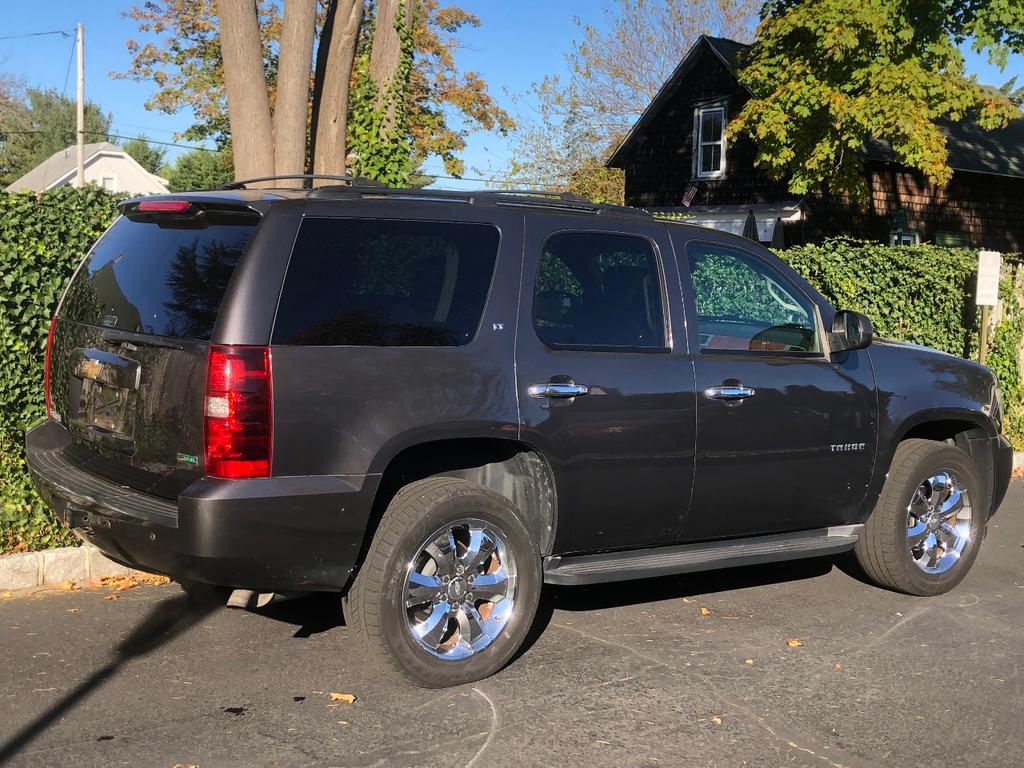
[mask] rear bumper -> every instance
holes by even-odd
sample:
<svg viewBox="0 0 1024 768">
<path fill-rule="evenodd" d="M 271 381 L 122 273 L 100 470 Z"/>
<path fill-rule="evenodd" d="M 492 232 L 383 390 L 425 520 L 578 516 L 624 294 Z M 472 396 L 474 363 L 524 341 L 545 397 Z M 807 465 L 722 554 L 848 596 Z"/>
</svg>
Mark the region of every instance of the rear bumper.
<svg viewBox="0 0 1024 768">
<path fill-rule="evenodd" d="M 247 480 L 200 479 L 185 489 L 176 503 L 133 490 L 87 472 L 65 458 L 62 450 L 70 441 L 70 435 L 60 424 L 50 421 L 33 428 L 26 436 L 27 464 L 39 493 L 65 524 L 112 559 L 132 567 L 166 574 L 174 578 L 261 591 L 335 590 L 345 588 L 362 547 L 379 476 L 326 476 L 263 478 Z"/>
<path fill-rule="evenodd" d="M 991 514 L 995 514 L 1005 497 L 1011 477 L 1013 460 L 1013 448 L 1005 436 L 999 435 L 993 439 L 993 494 Z"/>
</svg>

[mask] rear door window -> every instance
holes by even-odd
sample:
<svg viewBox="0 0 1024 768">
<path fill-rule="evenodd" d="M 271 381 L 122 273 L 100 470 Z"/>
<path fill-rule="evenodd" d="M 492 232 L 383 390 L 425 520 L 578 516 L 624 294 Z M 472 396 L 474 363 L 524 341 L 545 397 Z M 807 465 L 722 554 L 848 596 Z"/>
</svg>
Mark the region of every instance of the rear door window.
<svg viewBox="0 0 1024 768">
<path fill-rule="evenodd" d="M 273 334 L 273 344 L 316 346 L 460 346 L 471 342 L 479 326 L 494 270 L 499 241 L 499 231 L 489 224 L 333 218 L 308 218 L 302 223 L 285 279 Z"/>
<path fill-rule="evenodd" d="M 533 316 L 535 330 L 541 341 L 549 347 L 640 349 L 663 349 L 666 345 L 665 323 L 658 260 L 651 242 L 641 237 L 607 233 L 568 232 L 555 235 L 547 240 L 540 258 L 534 293 Z"/>
<path fill-rule="evenodd" d="M 230 278 L 259 221 L 259 215 L 207 212 L 192 220 L 148 218 L 142 222 L 121 217 L 98 242 L 70 285 L 59 313 L 64 319 L 122 330 L 204 341 L 209 341 Z"/>
</svg>

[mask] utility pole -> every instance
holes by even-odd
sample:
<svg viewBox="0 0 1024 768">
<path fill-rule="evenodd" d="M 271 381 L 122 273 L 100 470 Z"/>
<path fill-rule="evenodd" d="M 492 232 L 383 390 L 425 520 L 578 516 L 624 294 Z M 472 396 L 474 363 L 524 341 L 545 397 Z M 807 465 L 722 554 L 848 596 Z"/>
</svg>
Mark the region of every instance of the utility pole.
<svg viewBox="0 0 1024 768">
<path fill-rule="evenodd" d="M 77 103 L 76 107 L 77 125 L 77 165 L 76 186 L 85 187 L 85 176 L 84 163 L 85 159 L 84 140 L 85 129 L 84 112 L 85 107 L 84 96 L 84 28 L 82 23 L 77 23 Z"/>
</svg>

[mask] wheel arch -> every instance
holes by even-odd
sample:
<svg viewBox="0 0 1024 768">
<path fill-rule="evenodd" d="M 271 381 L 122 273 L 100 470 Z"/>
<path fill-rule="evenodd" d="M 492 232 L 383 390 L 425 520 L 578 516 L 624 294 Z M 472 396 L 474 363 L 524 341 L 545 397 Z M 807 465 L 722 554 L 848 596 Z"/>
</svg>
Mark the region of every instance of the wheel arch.
<svg viewBox="0 0 1024 768">
<path fill-rule="evenodd" d="M 354 572 L 358 570 L 385 510 L 398 490 L 409 483 L 431 477 L 452 477 L 475 482 L 508 499 L 522 512 L 528 529 L 533 534 L 542 555 L 550 554 L 555 537 L 557 510 L 554 476 L 548 463 L 541 453 L 533 447 L 516 439 L 492 437 L 469 437 L 436 439 L 406 446 L 391 457 L 383 470 L 375 495 L 370 516 Z"/>
<path fill-rule="evenodd" d="M 959 448 L 971 457 L 977 467 L 983 483 L 982 496 L 991 515 L 995 480 L 995 461 L 991 423 L 984 414 L 958 409 L 954 411 L 923 414 L 902 424 L 896 438 L 892 443 L 885 461 L 883 479 L 888 474 L 895 451 L 899 444 L 907 440 L 917 438 L 949 443 Z"/>
</svg>

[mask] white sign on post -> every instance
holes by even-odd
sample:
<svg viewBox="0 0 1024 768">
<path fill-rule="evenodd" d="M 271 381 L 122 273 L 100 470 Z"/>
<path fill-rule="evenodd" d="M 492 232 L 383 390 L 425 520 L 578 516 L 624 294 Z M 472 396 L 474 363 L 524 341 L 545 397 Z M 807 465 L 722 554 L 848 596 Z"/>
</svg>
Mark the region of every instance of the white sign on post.
<svg viewBox="0 0 1024 768">
<path fill-rule="evenodd" d="M 978 270 L 976 292 L 976 304 L 982 306 L 996 306 L 998 302 L 998 293 L 1001 264 L 1001 255 L 998 251 L 979 251 Z"/>
</svg>

